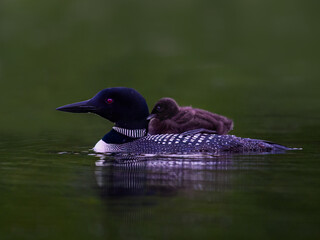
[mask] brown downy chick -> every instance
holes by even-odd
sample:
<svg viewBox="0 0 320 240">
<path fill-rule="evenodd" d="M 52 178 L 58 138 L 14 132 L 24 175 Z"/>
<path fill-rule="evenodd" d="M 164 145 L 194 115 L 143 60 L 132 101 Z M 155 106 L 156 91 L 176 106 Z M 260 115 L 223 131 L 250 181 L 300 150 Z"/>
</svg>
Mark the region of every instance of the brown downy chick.
<svg viewBox="0 0 320 240">
<path fill-rule="evenodd" d="M 179 107 L 175 100 L 171 98 L 161 98 L 155 105 L 151 113 L 148 118 L 150 121 L 148 127 L 148 132 L 151 134 L 164 134 L 169 133 L 176 134 L 181 133 L 192 130 L 199 129 L 206 129 L 214 131 L 218 134 L 222 135 L 227 133 L 233 129 L 233 121 L 223 116 L 200 109 L 189 107 Z"/>
</svg>

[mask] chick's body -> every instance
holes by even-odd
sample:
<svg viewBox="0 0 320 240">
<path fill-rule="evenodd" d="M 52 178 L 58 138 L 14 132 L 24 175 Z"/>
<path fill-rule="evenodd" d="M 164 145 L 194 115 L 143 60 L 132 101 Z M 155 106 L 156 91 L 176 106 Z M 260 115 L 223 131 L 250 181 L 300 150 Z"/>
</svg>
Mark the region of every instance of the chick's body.
<svg viewBox="0 0 320 240">
<path fill-rule="evenodd" d="M 161 98 L 156 104 L 151 113 L 150 117 L 151 119 L 148 128 L 150 134 L 180 133 L 192 130 L 199 129 L 206 129 L 215 131 L 220 135 L 228 133 L 233 127 L 233 121 L 224 116 L 217 114 L 201 109 L 189 107 L 179 107 L 175 100 L 171 98 Z"/>
</svg>

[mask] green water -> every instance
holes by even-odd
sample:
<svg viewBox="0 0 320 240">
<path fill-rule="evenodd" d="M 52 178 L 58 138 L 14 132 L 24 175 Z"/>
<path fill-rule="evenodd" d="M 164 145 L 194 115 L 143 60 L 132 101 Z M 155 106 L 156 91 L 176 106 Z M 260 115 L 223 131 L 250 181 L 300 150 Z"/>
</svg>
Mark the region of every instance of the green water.
<svg viewBox="0 0 320 240">
<path fill-rule="evenodd" d="M 234 1 L 175 0 L 171 1 L 111 1 L 93 0 L 45 1 L 1 0 L 0 8 L 0 239 L 265 239 L 320 239 L 320 153 L 320 110 L 319 5 L 317 1 Z M 150 108 L 160 98 L 166 96 L 175 98 L 180 105 L 191 105 L 226 115 L 234 120 L 235 127 L 232 133 L 238 136 L 264 139 L 304 149 L 277 155 L 239 155 L 200 159 L 166 158 L 141 159 L 134 163 L 123 164 L 113 157 L 100 158 L 91 154 L 89 150 L 113 125 L 95 115 L 61 113 L 54 110 L 58 106 L 90 98 L 101 89 L 114 86 L 124 86 L 136 88 L 146 99 Z"/>
</svg>

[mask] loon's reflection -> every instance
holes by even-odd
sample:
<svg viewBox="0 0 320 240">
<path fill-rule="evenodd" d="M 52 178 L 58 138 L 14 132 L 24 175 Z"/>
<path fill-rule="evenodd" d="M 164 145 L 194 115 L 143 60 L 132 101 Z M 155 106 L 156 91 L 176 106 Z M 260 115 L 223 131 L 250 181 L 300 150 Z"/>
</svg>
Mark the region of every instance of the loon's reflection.
<svg viewBox="0 0 320 240">
<path fill-rule="evenodd" d="M 116 221 L 121 233 L 125 231 L 126 235 L 133 236 L 137 233 L 137 227 L 148 222 L 154 222 L 170 230 L 170 226 L 178 222 L 192 222 L 199 225 L 216 221 L 220 217 L 212 211 L 210 215 L 203 213 L 203 208 L 211 209 L 225 206 L 225 201 L 230 201 L 230 194 L 235 190 L 241 190 L 246 183 L 244 177 L 251 169 L 260 168 L 265 168 L 266 161 L 261 161 L 264 156 L 221 156 L 204 158 L 160 157 L 136 157 L 116 155 L 112 156 L 106 156 L 102 155 L 96 163 L 95 175 L 99 194 L 106 204 L 106 221 L 110 225 Z"/>
<path fill-rule="evenodd" d="M 97 183 L 100 189 L 103 197 L 141 196 L 152 195 L 163 196 L 176 194 L 177 190 L 200 191 L 215 191 L 219 192 L 224 191 L 231 185 L 230 179 L 230 175 L 227 170 L 232 166 L 232 159 L 227 156 L 223 156 L 207 158 L 194 158 L 144 157 L 136 157 L 119 155 L 111 156 L 107 156 L 101 155 L 99 160 L 96 163 L 97 166 L 95 172 Z"/>
</svg>

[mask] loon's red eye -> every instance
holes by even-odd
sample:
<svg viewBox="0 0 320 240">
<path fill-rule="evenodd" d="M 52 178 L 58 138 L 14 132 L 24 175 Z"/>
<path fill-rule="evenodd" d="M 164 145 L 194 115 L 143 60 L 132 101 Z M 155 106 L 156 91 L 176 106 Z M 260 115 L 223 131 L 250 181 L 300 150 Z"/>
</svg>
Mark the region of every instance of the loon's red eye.
<svg viewBox="0 0 320 240">
<path fill-rule="evenodd" d="M 106 102 L 109 104 L 113 103 L 113 99 L 112 98 L 108 98 L 107 100 L 106 98 Z"/>
</svg>

